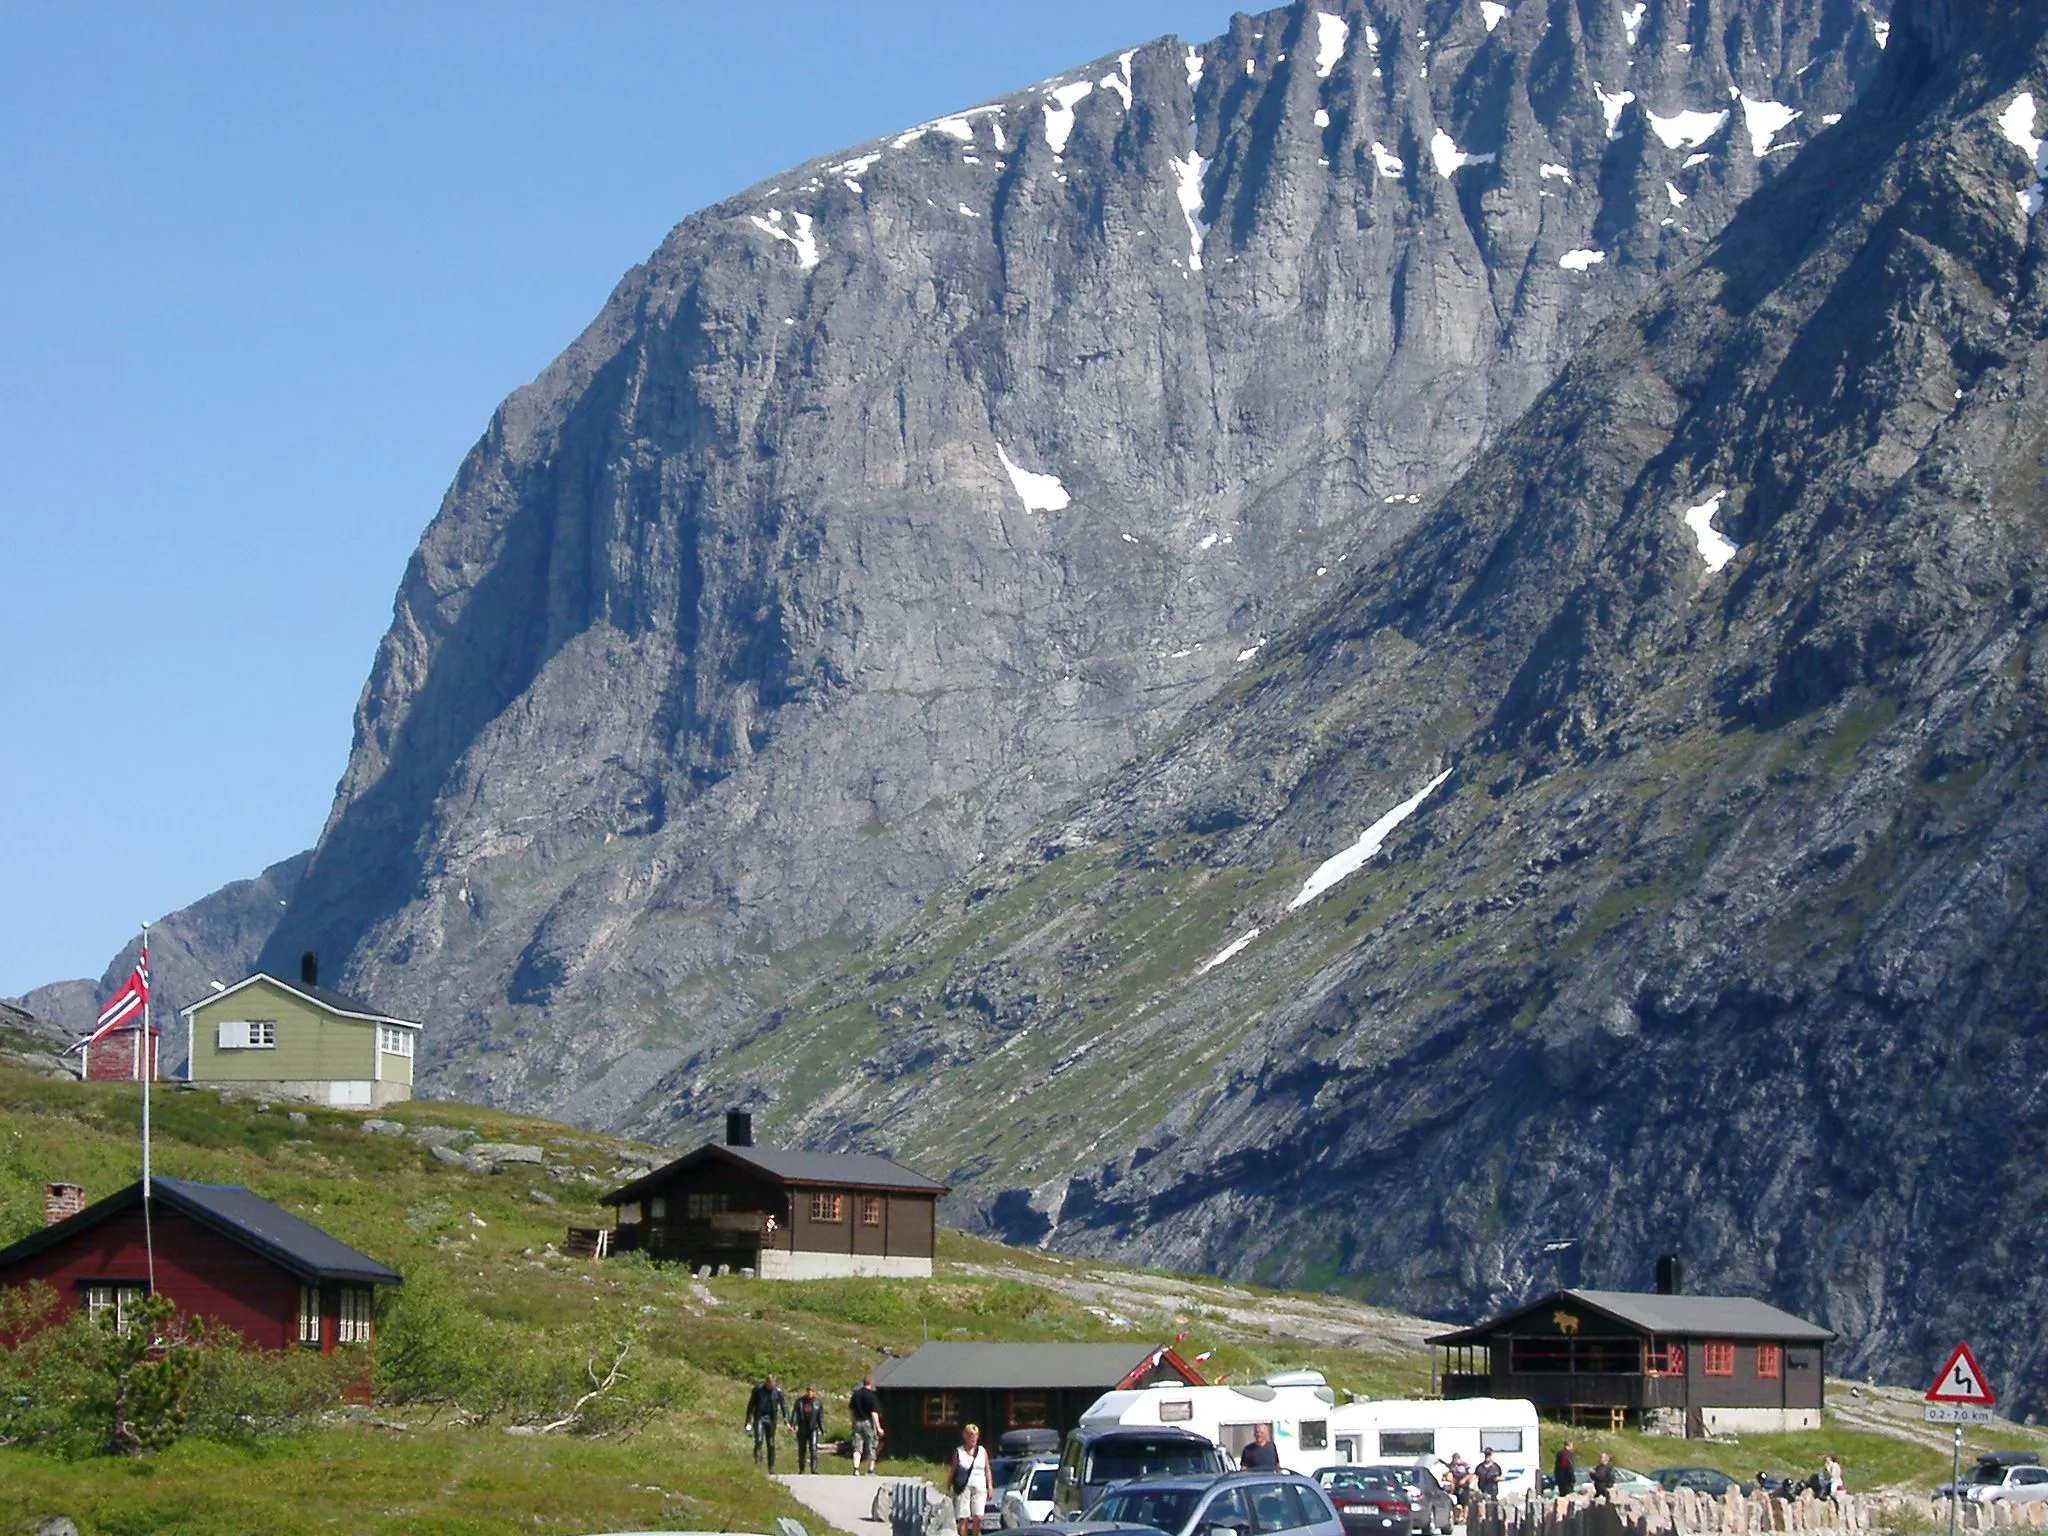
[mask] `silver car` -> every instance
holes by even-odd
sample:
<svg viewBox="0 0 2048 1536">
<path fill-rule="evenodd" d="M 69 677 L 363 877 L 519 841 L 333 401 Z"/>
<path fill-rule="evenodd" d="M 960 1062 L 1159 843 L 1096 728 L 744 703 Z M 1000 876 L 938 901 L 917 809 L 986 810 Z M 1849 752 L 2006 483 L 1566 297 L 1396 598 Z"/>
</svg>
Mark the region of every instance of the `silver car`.
<svg viewBox="0 0 2048 1536">
<path fill-rule="evenodd" d="M 1113 1488 L 1085 1513 L 1086 1522 L 1149 1527 L 1172 1536 L 1345 1536 L 1344 1528 L 1326 1492 L 1313 1480 L 1288 1472 L 1240 1471 L 1211 1477 L 1172 1477 L 1147 1479 Z"/>
</svg>

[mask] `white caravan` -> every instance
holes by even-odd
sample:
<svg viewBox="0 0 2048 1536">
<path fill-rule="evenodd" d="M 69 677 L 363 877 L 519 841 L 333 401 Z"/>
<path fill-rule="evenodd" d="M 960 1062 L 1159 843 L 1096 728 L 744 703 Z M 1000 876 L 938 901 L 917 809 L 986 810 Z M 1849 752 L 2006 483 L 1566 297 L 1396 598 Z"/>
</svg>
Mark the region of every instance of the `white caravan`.
<svg viewBox="0 0 2048 1536">
<path fill-rule="evenodd" d="M 1424 1400 L 1364 1400 L 1332 1409 L 1329 1431 L 1333 1463 L 1423 1463 L 1439 1473 L 1455 1453 L 1462 1456 L 1468 1467 L 1476 1466 L 1490 1447 L 1503 1471 L 1501 1497 L 1513 1499 L 1540 1490 L 1541 1472 L 1537 1413 L 1528 1399 L 1467 1398 Z"/>
<path fill-rule="evenodd" d="M 1251 1442 L 1254 1425 L 1268 1424 L 1283 1467 L 1305 1473 L 1333 1462 L 1330 1433 L 1337 1398 L 1318 1371 L 1278 1373 L 1247 1384 L 1188 1386 L 1169 1384 L 1105 1393 L 1082 1414 L 1080 1427 L 1178 1428 L 1201 1434 L 1223 1449 L 1234 1462 Z"/>
<path fill-rule="evenodd" d="M 1308 1370 L 1276 1374 L 1242 1385 L 1184 1386 L 1169 1384 L 1105 1393 L 1081 1416 L 1081 1427 L 1181 1428 L 1206 1436 L 1236 1460 L 1251 1441 L 1254 1425 L 1269 1424 L 1282 1467 L 1308 1475 L 1327 1465 L 1421 1462 L 1439 1474 L 1454 1453 L 1462 1455 L 1468 1466 L 1476 1465 L 1490 1446 L 1503 1470 L 1502 1497 L 1517 1497 L 1541 1488 L 1537 1414 L 1527 1399 L 1364 1400 L 1341 1405 L 1319 1372 Z"/>
</svg>

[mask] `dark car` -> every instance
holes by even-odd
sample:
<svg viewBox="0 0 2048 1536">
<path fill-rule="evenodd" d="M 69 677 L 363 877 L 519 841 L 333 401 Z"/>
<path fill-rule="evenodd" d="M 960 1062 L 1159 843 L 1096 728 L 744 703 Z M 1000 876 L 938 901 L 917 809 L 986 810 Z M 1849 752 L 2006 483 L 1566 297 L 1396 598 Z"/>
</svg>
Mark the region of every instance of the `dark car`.
<svg viewBox="0 0 2048 1536">
<path fill-rule="evenodd" d="M 1348 1465 L 1318 1469 L 1313 1476 L 1329 1495 L 1348 1536 L 1414 1536 L 1419 1529 L 1419 1512 L 1411 1503 L 1410 1485 L 1387 1468 Z"/>
<path fill-rule="evenodd" d="M 1062 1454 L 1053 1497 L 1055 1521 L 1074 1521 L 1098 1502 L 1112 1484 L 1150 1477 L 1210 1477 L 1227 1471 L 1220 1449 L 1203 1436 L 1184 1430 L 1107 1427 L 1070 1430 Z"/>
<path fill-rule="evenodd" d="M 1112 1488 L 1086 1512 L 1088 1525 L 1141 1526 L 1173 1536 L 1344 1536 L 1345 1528 L 1327 1493 L 1316 1483 L 1290 1471 L 1260 1470 L 1191 1477 L 1150 1477 Z"/>
<path fill-rule="evenodd" d="M 1398 1486 L 1407 1507 L 1406 1521 L 1397 1528 L 1406 1536 L 1426 1536 L 1429 1532 L 1449 1536 L 1455 1520 L 1455 1500 L 1427 1467 L 1418 1463 L 1378 1463 L 1319 1468 L 1315 1479 L 1329 1491 L 1348 1530 L 1379 1532 L 1387 1528 L 1377 1524 L 1352 1526 L 1353 1518 L 1363 1521 L 1370 1517 L 1364 1509 L 1347 1516 L 1340 1480 L 1367 1476 L 1389 1480 Z M 1371 1504 L 1372 1497 L 1351 1499 L 1354 1504 Z"/>
<path fill-rule="evenodd" d="M 1669 1467 L 1654 1471 L 1650 1475 L 1657 1484 L 1666 1491 L 1685 1489 L 1715 1497 L 1722 1497 L 1732 1490 L 1746 1497 L 1750 1487 L 1718 1469 L 1704 1467 Z"/>
</svg>

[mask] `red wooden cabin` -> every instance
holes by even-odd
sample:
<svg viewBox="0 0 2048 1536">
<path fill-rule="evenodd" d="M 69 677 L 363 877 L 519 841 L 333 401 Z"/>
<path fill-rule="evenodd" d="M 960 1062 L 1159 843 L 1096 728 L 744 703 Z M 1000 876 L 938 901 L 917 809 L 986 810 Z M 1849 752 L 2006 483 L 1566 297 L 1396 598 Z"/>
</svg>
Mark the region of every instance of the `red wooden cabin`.
<svg viewBox="0 0 2048 1536">
<path fill-rule="evenodd" d="M 371 1340 L 374 1287 L 401 1284 L 398 1273 L 242 1186 L 205 1184 L 158 1176 L 153 1181 L 148 1213 L 153 1235 L 155 1292 L 173 1300 L 179 1312 L 227 1324 L 261 1349 L 318 1348 L 322 1353 Z M 127 1306 L 150 1290 L 141 1184 L 136 1184 L 48 1225 L 0 1252 L 0 1287 L 43 1281 L 59 1296 L 58 1322 L 80 1308 L 121 1316 Z M 53 1194 L 52 1216 L 64 1210 Z"/>
</svg>

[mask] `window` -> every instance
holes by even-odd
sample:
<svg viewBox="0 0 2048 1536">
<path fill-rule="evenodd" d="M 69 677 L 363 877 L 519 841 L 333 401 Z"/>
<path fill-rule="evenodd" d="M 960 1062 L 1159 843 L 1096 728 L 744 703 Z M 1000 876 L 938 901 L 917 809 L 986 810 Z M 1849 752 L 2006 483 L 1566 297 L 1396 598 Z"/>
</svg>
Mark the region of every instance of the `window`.
<svg viewBox="0 0 2048 1536">
<path fill-rule="evenodd" d="M 1667 1374 L 1683 1377 L 1687 1371 L 1685 1346 L 1678 1342 L 1670 1342 L 1665 1349 L 1665 1370 Z"/>
<path fill-rule="evenodd" d="M 1520 1454 L 1523 1448 L 1523 1429 L 1482 1429 L 1479 1437 L 1482 1449 L 1489 1448 L 1499 1454 Z"/>
<path fill-rule="evenodd" d="M 221 1021 L 217 1027 L 217 1048 L 223 1050 L 250 1049 L 273 1049 L 276 1044 L 276 1023 L 272 1020 L 252 1020 L 248 1021 Z"/>
<path fill-rule="evenodd" d="M 878 1196 L 868 1195 L 861 1198 L 861 1221 L 864 1226 L 881 1226 L 883 1219 L 883 1199 Z"/>
<path fill-rule="evenodd" d="M 1162 1423 L 1188 1422 L 1192 1420 L 1192 1399 L 1183 1400 L 1162 1400 L 1159 1405 L 1159 1416 Z"/>
<path fill-rule="evenodd" d="M 1433 1430 L 1413 1430 L 1409 1431 L 1382 1431 L 1379 1435 L 1379 1455 L 1381 1459 L 1390 1460 L 1420 1457 L 1433 1457 L 1435 1453 L 1435 1434 Z"/>
<path fill-rule="evenodd" d="M 1773 1342 L 1760 1342 L 1756 1348 L 1756 1373 L 1759 1378 L 1776 1379 L 1781 1376 L 1781 1346 Z"/>
<path fill-rule="evenodd" d="M 397 1026 L 380 1024 L 377 1028 L 379 1050 L 386 1053 L 410 1058 L 414 1053 L 414 1031 Z"/>
<path fill-rule="evenodd" d="M 298 1339 L 301 1345 L 318 1348 L 322 1342 L 322 1320 L 319 1288 L 315 1286 L 302 1286 L 300 1290 Z"/>
<path fill-rule="evenodd" d="M 90 1284 L 85 1289 L 85 1304 L 88 1315 L 92 1320 L 109 1322 L 120 1334 L 127 1334 L 131 1320 L 131 1309 L 146 1293 L 146 1286 L 138 1282 Z"/>
<path fill-rule="evenodd" d="M 638 1225 L 642 1219 L 642 1210 L 638 1201 L 627 1201 L 620 1204 L 618 1220 L 620 1225 Z"/>
<path fill-rule="evenodd" d="M 813 1192 L 810 1197 L 810 1216 L 812 1221 L 822 1223 L 838 1223 L 844 1219 L 844 1197 L 836 1193 Z"/>
<path fill-rule="evenodd" d="M 1018 1391 L 1009 1393 L 1008 1423 L 1013 1428 L 1034 1427 L 1044 1427 L 1048 1422 L 1046 1395 L 1042 1392 L 1026 1392 Z"/>
<path fill-rule="evenodd" d="M 930 1428 L 947 1428 L 956 1426 L 961 1421 L 961 1394 L 947 1392 L 933 1392 L 924 1395 L 922 1413 L 923 1426 Z"/>
<path fill-rule="evenodd" d="M 728 1208 L 728 1195 L 721 1192 L 692 1192 L 686 1196 L 685 1211 L 688 1220 L 706 1220 L 715 1214 L 725 1212 Z"/>
<path fill-rule="evenodd" d="M 1303 1420 L 1299 1426 L 1299 1445 L 1304 1450 L 1322 1450 L 1328 1448 L 1328 1422 L 1324 1420 Z"/>
<path fill-rule="evenodd" d="M 1731 1340 L 1706 1340 L 1703 1346 L 1703 1371 L 1706 1376 L 1728 1377 L 1734 1375 L 1735 1347 Z"/>
<path fill-rule="evenodd" d="M 666 1219 L 666 1197 L 656 1196 L 649 1199 L 648 1206 L 648 1215 L 651 1222 L 662 1221 Z"/>
<path fill-rule="evenodd" d="M 1571 1340 L 1541 1337 L 1510 1339 L 1510 1373 L 1562 1373 L 1570 1371 L 1572 1360 Z"/>
<path fill-rule="evenodd" d="M 1318 1517 L 1299 1497 L 1296 1489 L 1288 1483 L 1255 1484 L 1247 1491 L 1253 1517 L 1252 1530 L 1260 1536 L 1306 1527 Z"/>
<path fill-rule="evenodd" d="M 372 1327 L 372 1293 L 369 1287 L 343 1286 L 339 1296 L 339 1341 L 344 1344 L 368 1343 L 371 1339 Z"/>
</svg>

